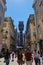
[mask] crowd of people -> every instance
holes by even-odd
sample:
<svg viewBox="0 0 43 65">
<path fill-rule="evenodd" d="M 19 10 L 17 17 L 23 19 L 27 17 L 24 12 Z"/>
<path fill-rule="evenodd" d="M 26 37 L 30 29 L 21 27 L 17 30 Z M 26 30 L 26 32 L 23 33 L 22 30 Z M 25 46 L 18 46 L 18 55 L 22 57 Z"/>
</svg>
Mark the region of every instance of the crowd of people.
<svg viewBox="0 0 43 65">
<path fill-rule="evenodd" d="M 25 48 L 23 52 L 23 49 L 19 49 L 16 51 L 12 51 L 10 54 L 10 52 L 7 48 L 5 51 L 4 58 L 4 62 L 7 64 L 5 65 L 9 65 L 11 57 L 9 56 L 12 56 L 12 61 L 11 62 L 15 61 L 14 60 L 14 54 L 16 59 L 17 56 L 17 61 L 18 65 L 22 65 L 22 64 L 26 63 L 26 65 L 32 65 L 34 59 L 35 63 L 35 65 L 41 65 L 40 62 L 41 64 L 40 59 L 41 56 L 42 58 L 43 54 L 43 50 L 41 53 L 35 49 L 33 53 L 31 51 L 29 45 L 26 49 Z"/>
</svg>

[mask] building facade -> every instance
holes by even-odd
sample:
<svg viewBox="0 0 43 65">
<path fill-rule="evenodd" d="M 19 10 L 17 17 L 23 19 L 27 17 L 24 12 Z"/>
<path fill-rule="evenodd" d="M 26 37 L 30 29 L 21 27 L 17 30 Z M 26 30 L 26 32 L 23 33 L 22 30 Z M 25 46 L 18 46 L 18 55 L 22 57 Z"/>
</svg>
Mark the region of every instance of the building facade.
<svg viewBox="0 0 43 65">
<path fill-rule="evenodd" d="M 7 48 L 11 50 L 14 48 L 12 47 L 16 45 L 15 44 L 14 42 L 15 42 L 14 29 L 13 21 L 11 17 L 5 17 L 3 25 L 3 41 L 2 39 L 3 47 L 1 47 L 6 49 Z"/>
<path fill-rule="evenodd" d="M 20 36 L 20 46 L 23 46 L 23 34 L 24 26 L 23 21 L 19 21 L 19 25 L 17 26 L 19 26 Z"/>
<path fill-rule="evenodd" d="M 2 39 L 3 35 L 2 37 L 3 28 L 4 16 L 6 9 L 6 0 L 0 0 L 0 51 L 1 53 L 2 45 Z"/>
<path fill-rule="evenodd" d="M 27 45 L 30 45 L 31 47 L 32 52 L 35 48 L 35 40 L 36 36 L 35 29 L 35 25 L 34 14 L 31 14 L 28 19 L 27 24 L 27 28 L 26 35 L 27 41 Z"/>
<path fill-rule="evenodd" d="M 34 0 L 33 6 L 35 14 L 35 20 L 36 32 L 36 38 L 37 46 L 38 50 L 39 50 L 43 49 L 43 0 Z M 39 48 L 38 49 L 38 47 L 39 47 Z"/>
<path fill-rule="evenodd" d="M 17 32 L 17 46 L 20 45 L 20 32 Z"/>
<path fill-rule="evenodd" d="M 25 48 L 25 33 L 23 33 L 23 44 Z"/>
</svg>

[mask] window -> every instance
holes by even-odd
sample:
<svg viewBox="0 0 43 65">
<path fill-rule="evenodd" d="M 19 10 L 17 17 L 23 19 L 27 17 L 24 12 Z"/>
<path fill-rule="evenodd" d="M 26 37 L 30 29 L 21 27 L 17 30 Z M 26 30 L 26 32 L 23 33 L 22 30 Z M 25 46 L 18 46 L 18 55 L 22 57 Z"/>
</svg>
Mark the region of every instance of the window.
<svg viewBox="0 0 43 65">
<path fill-rule="evenodd" d="M 42 2 L 40 2 L 39 6 L 43 5 L 43 0 L 40 1 Z"/>
<path fill-rule="evenodd" d="M 33 32 L 33 35 L 36 39 L 36 32 Z"/>
<path fill-rule="evenodd" d="M 41 25 L 38 25 L 38 29 L 40 26 Z"/>
<path fill-rule="evenodd" d="M 2 18 L 0 16 L 0 23 L 1 25 Z"/>
<path fill-rule="evenodd" d="M 38 25 L 38 31 L 37 29 L 39 35 L 41 33 L 40 29 L 40 25 Z"/>
<path fill-rule="evenodd" d="M 6 27 L 6 23 L 5 24 L 4 22 L 3 27 Z"/>
<path fill-rule="evenodd" d="M 3 32 L 3 29 L 0 29 L 0 33 Z"/>
<path fill-rule="evenodd" d="M 4 40 L 3 38 L 2 43 L 5 43 L 5 39 Z"/>
<path fill-rule="evenodd" d="M 6 1 L 6 0 L 2 0 L 4 3 L 5 5 Z"/>
<path fill-rule="evenodd" d="M 4 37 L 6 34 L 4 31 L 3 33 Z"/>
<path fill-rule="evenodd" d="M 3 35 L 3 38 L 6 39 L 7 39 L 7 35 Z"/>
<path fill-rule="evenodd" d="M 8 33 L 8 31 L 5 32 Z"/>
<path fill-rule="evenodd" d="M 1 32 L 3 32 L 3 29 L 1 29 Z"/>
</svg>

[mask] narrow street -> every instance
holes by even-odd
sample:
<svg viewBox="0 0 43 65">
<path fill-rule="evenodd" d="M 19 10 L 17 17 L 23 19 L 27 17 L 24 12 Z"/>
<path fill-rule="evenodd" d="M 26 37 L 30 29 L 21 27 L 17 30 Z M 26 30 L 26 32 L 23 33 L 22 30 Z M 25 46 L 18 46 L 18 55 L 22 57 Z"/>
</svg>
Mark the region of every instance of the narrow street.
<svg viewBox="0 0 43 65">
<path fill-rule="evenodd" d="M 13 63 L 10 59 L 10 64 L 8 65 L 18 65 L 17 60 L 17 58 L 14 58 L 14 62 Z M 4 62 L 4 58 L 1 58 L 0 61 L 0 65 L 6 65 Z M 35 65 L 34 59 L 32 65 Z M 25 64 L 27 63 L 23 64 L 23 65 L 27 65 Z M 42 63 L 42 59 L 41 62 Z M 42 65 L 43 64 L 41 64 L 41 65 Z"/>
<path fill-rule="evenodd" d="M 27 65 L 31 64 L 29 65 L 43 65 L 43 0 L 0 0 L 0 65 L 18 65 L 19 62 L 19 65 L 21 65 L 23 64 L 21 63 L 25 63 L 22 65 Z M 11 59 L 10 57 L 11 53 L 12 54 Z M 9 57 L 10 58 L 10 64 L 9 61 Z M 18 57 L 18 61 L 17 63 L 17 59 Z M 16 54 L 17 56 L 15 59 Z M 5 59 L 6 63 L 4 61 Z M 23 55 L 24 53 L 24 57 Z M 26 62 L 25 60 L 26 58 Z M 5 58 L 2 58 L 3 57 Z M 23 61 L 24 59 L 24 62 Z"/>
<path fill-rule="evenodd" d="M 14 58 L 14 62 L 13 63 L 10 59 L 10 64 L 8 65 L 18 65 L 17 60 L 17 58 Z M 7 65 L 3 62 L 4 60 L 4 58 L 3 58 L 1 59 L 0 60 L 0 65 Z M 33 65 L 35 65 L 34 60 L 32 64 Z M 27 63 L 23 64 L 23 65 L 27 65 L 25 64 Z"/>
</svg>

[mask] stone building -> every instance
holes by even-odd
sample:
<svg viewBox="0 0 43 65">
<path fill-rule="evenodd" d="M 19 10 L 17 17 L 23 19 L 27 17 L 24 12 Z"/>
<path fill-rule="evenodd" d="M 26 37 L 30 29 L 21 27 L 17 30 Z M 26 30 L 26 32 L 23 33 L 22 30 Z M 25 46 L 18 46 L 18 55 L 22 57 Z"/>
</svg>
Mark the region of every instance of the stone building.
<svg viewBox="0 0 43 65">
<path fill-rule="evenodd" d="M 17 46 L 20 45 L 20 32 L 17 32 Z"/>
<path fill-rule="evenodd" d="M 27 44 L 28 45 L 32 46 L 31 47 L 32 52 L 33 51 L 35 47 L 35 39 L 36 37 L 35 26 L 34 14 L 31 14 L 28 19 L 27 23 L 26 32 Z"/>
<path fill-rule="evenodd" d="M 35 14 L 35 20 L 36 32 L 36 37 L 37 49 L 39 50 L 43 49 L 43 0 L 34 0 L 33 6 Z"/>
<path fill-rule="evenodd" d="M 3 35 L 2 37 L 3 28 L 4 16 L 6 9 L 6 0 L 0 0 L 0 52 L 2 48 L 2 41 Z"/>
<path fill-rule="evenodd" d="M 18 25 L 20 33 L 20 46 L 24 46 L 23 43 L 23 35 L 24 25 L 23 21 L 19 21 L 19 25 Z"/>
<path fill-rule="evenodd" d="M 14 35 L 15 33 L 13 21 L 11 17 L 5 17 L 3 25 L 3 41 L 2 39 L 3 44 L 3 48 L 7 48 L 12 50 L 15 45 L 15 36 Z"/>
</svg>

